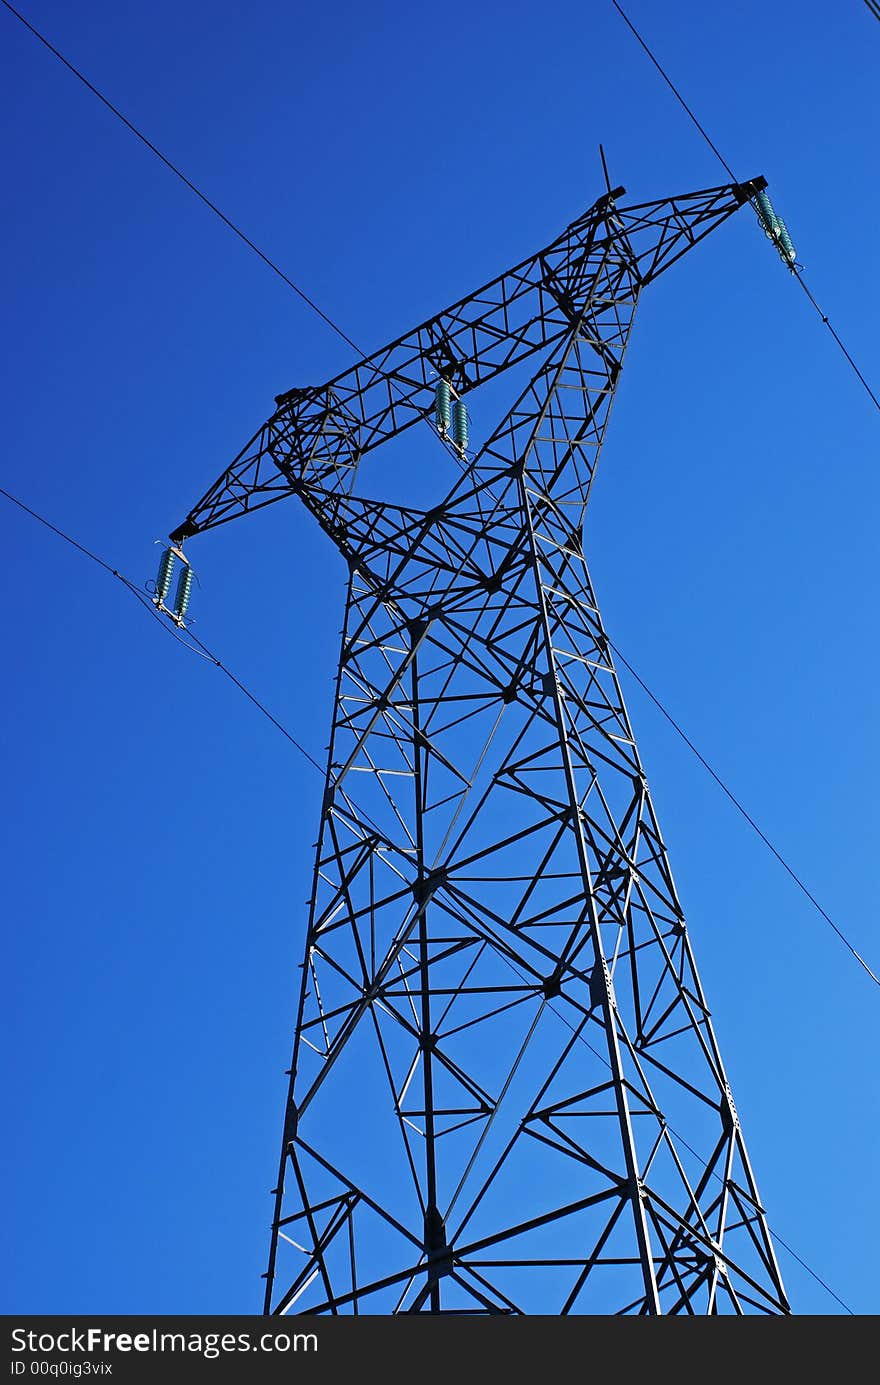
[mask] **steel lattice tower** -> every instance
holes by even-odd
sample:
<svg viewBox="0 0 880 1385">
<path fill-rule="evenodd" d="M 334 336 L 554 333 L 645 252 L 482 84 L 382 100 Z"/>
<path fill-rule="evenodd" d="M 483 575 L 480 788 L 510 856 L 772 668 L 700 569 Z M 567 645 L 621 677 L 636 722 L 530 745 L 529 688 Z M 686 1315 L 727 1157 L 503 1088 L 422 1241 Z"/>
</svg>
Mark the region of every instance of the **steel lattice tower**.
<svg viewBox="0 0 880 1385">
<path fill-rule="evenodd" d="M 267 1313 L 788 1313 L 788 1305 L 675 886 L 582 550 L 582 525 L 640 291 L 766 185 L 762 179 L 628 207 L 611 190 L 546 248 L 319 388 L 294 389 L 171 537 L 174 543 L 295 493 L 342 553 L 350 572 L 264 1300 Z M 458 400 L 515 365 L 531 377 L 491 436 L 472 454 L 445 441 L 461 470 L 445 499 L 427 513 L 354 496 L 355 471 L 363 455 L 433 415 L 438 381 Z"/>
</svg>

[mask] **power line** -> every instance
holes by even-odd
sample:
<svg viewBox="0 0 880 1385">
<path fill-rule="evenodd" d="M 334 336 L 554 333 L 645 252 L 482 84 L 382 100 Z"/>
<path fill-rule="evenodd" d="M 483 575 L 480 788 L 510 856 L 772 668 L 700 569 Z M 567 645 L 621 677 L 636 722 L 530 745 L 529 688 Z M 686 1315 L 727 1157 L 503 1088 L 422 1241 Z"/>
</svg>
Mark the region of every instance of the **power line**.
<svg viewBox="0 0 880 1385">
<path fill-rule="evenodd" d="M 773 1237 L 807 1272 L 851 1316 L 856 1316 L 855 1312 L 830 1286 L 782 1237 L 775 1228 L 770 1227 L 768 1222 L 768 1229 Z"/>
<path fill-rule="evenodd" d="M 362 351 L 340 326 L 264 252 L 210 199 L 138 128 L 64 55 L 7 0 L 0 0 L 6 9 L 50 52 L 152 153 L 207 207 L 333 330 L 341 338 L 361 356 Z"/>
<path fill-rule="evenodd" d="M 635 27 L 618 1 L 610 0 L 615 8 L 674 95 L 706 143 L 734 182 L 740 181 L 682 95 L 641 34 Z M 801 270 L 793 265 L 788 266 L 816 311 L 822 322 L 829 330 L 840 350 L 876 408 L 880 413 L 880 400 L 870 386 L 837 332 L 807 286 Z M 875 5 L 873 0 L 865 0 L 874 14 L 880 19 L 880 6 Z"/>
<path fill-rule="evenodd" d="M 362 350 L 355 341 L 236 224 L 205 194 L 137 127 L 87 78 L 83 72 L 58 49 L 7 0 L 0 0 L 6 9 L 54 56 L 148 149 L 207 207 L 290 288 L 347 344 L 361 356 Z M 735 173 L 695 114 L 617 0 L 612 0 L 614 6 L 714 154 L 733 181 L 737 181 Z M 839 335 L 807 286 L 801 271 L 794 269 L 794 273 L 806 295 L 875 406 L 880 412 L 880 402 Z M 871 0 L 865 1 L 880 19 L 880 12 Z"/>
<path fill-rule="evenodd" d="M 67 58 L 7 0 L 0 0 L 7 10 L 17 19 L 141 142 L 206 206 L 288 286 L 344 341 L 362 358 L 364 353 L 361 347 L 297 284 L 258 246 L 161 151 Z M 446 451 L 459 466 L 464 466 L 451 442 L 444 443 Z M 402 395 L 403 387 L 390 375 L 386 375 L 391 391 Z M 433 437 L 439 436 L 431 429 Z"/>
<path fill-rule="evenodd" d="M 645 40 L 633 24 L 617 0 L 612 0 L 612 3 L 646 54 L 687 114 L 705 141 L 727 172 L 734 183 L 739 182 L 736 175 L 667 73 Z"/>
<path fill-rule="evenodd" d="M 637 672 L 610 637 L 608 643 L 622 663 L 734 806 L 752 828 L 802 892 L 843 943 L 861 967 L 875 984 L 880 986 L 880 979 L 866 962 L 788 862 L 774 845 L 748 811 L 691 740 L 681 726 Z"/>
<path fill-rule="evenodd" d="M 7 0 L 0 0 L 4 7 L 42 44 L 148 149 L 206 206 L 334 331 L 344 341 L 360 355 L 364 355 L 357 343 L 235 223 L 205 194 L 136 126 L 59 50 Z M 738 181 L 733 170 L 647 43 L 617 0 L 612 0 L 613 5 L 716 157 L 734 182 Z M 880 411 L 880 402 L 839 335 L 807 286 L 801 271 L 793 267 L 793 272 L 821 320 L 827 328 L 875 407 Z M 880 20 L 880 8 L 871 0 L 866 0 L 869 9 Z"/>
<path fill-rule="evenodd" d="M 94 563 L 108 573 L 117 578 L 126 585 L 130 585 L 127 579 L 122 576 L 117 569 L 66 533 L 4 488 L 0 486 L 0 494 Z"/>
<path fill-rule="evenodd" d="M 260 700 L 211 649 L 195 636 L 191 630 L 187 631 L 191 644 L 176 633 L 135 582 L 7 490 L 0 485 L 0 494 L 104 571 L 119 581 L 160 623 L 163 629 L 177 638 L 186 648 L 211 662 L 225 674 L 235 685 L 312 765 L 323 775 L 323 768 L 304 746 L 295 738 Z"/>
<path fill-rule="evenodd" d="M 285 737 L 323 776 L 325 771 L 318 761 L 298 742 L 286 728 L 247 686 L 190 630 L 189 635 L 194 642 L 207 656 Z"/>
<path fill-rule="evenodd" d="M 880 412 L 880 400 L 870 386 L 827 316 L 816 301 L 804 280 L 802 272 L 796 270 L 795 278 L 818 314 L 822 322 L 828 329 L 843 354 L 875 406 Z"/>
</svg>

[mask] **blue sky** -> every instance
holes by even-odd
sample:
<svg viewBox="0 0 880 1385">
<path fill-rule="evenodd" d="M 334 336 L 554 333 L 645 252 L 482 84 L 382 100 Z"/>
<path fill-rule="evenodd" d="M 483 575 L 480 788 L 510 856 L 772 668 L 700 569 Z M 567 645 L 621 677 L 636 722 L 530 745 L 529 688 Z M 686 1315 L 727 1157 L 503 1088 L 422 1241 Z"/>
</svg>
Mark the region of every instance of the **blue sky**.
<svg viewBox="0 0 880 1385">
<path fill-rule="evenodd" d="M 5 503 L 0 515 L 6 582 L 2 739 L 7 825 L 2 844 L 8 972 L 4 1054 L 9 1125 L 3 1153 L 10 1247 L 5 1312 L 243 1312 L 258 1310 L 320 786 L 318 774 L 209 666 L 176 646 L 120 587 Z M 880 959 L 876 906 L 878 416 L 746 208 L 643 296 L 587 524 L 588 558 L 611 635 L 868 958 Z M 21 0 L 21 9 L 366 349 L 379 345 L 551 239 L 603 190 L 596 145 L 603 140 L 614 179 L 640 201 L 727 180 L 607 0 L 475 4 L 457 12 L 406 4 L 155 3 L 146 7 Z M 177 523 L 290 385 L 318 382 L 349 364 L 351 351 L 205 209 L 7 13 L 0 14 L 8 363 L 3 383 L 6 450 L 0 482 L 140 581 L 154 575 L 158 538 Z M 877 991 L 631 681 L 624 684 L 771 1226 L 859 1312 L 876 1312 Z M 880 29 L 864 5 L 744 1 L 733 8 L 630 0 L 628 8 L 741 178 L 765 174 L 814 292 L 877 390 Z M 328 543 L 293 501 L 194 542 L 196 629 L 319 758 L 326 738 L 345 573 Z M 781 1263 L 797 1312 L 837 1312 L 839 1306 L 782 1250 Z"/>
</svg>

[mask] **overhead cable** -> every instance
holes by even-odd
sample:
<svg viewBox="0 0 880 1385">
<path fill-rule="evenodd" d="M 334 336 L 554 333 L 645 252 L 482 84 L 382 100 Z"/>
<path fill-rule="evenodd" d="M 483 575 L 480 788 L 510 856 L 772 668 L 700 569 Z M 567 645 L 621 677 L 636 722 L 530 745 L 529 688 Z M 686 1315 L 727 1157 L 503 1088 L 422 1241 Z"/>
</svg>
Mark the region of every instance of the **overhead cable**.
<svg viewBox="0 0 880 1385">
<path fill-rule="evenodd" d="M 131 122 L 113 102 L 85 76 L 83 72 L 61 52 L 7 0 L 0 0 L 6 9 L 42 44 L 149 150 L 275 274 L 291 289 L 339 336 L 360 355 L 362 351 L 347 333 L 295 282 L 170 159 L 137 127 Z"/>
<path fill-rule="evenodd" d="M 671 79 L 642 35 L 635 27 L 618 0 L 610 1 L 662 77 L 710 149 L 734 182 L 739 182 L 729 163 L 723 156 L 706 130 Z M 806 284 L 801 267 L 793 263 L 788 266 L 814 308 L 821 321 L 828 329 L 841 352 L 876 408 L 880 413 L 880 401 L 838 333 Z M 869 2 L 869 8 L 874 8 Z"/>
</svg>

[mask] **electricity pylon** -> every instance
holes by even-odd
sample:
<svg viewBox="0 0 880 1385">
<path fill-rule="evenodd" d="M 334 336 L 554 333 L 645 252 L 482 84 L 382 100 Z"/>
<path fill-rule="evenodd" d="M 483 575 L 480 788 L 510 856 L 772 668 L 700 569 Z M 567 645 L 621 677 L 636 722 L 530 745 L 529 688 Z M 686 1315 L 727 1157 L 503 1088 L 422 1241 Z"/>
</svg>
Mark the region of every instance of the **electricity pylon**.
<svg viewBox="0 0 880 1385">
<path fill-rule="evenodd" d="M 766 185 L 762 179 L 639 205 L 618 205 L 624 189 L 610 190 L 546 248 L 324 385 L 278 395 L 276 411 L 172 535 L 173 543 L 295 494 L 345 557 L 349 581 L 271 1237 L 266 1313 L 788 1313 L 788 1305 L 654 809 L 583 554 L 582 525 L 640 291 Z M 425 421 L 439 433 L 460 469 L 445 499 L 427 512 L 354 496 L 355 471 L 363 455 Z M 529 377 L 490 438 L 468 452 L 463 398 L 504 371 Z"/>
</svg>

